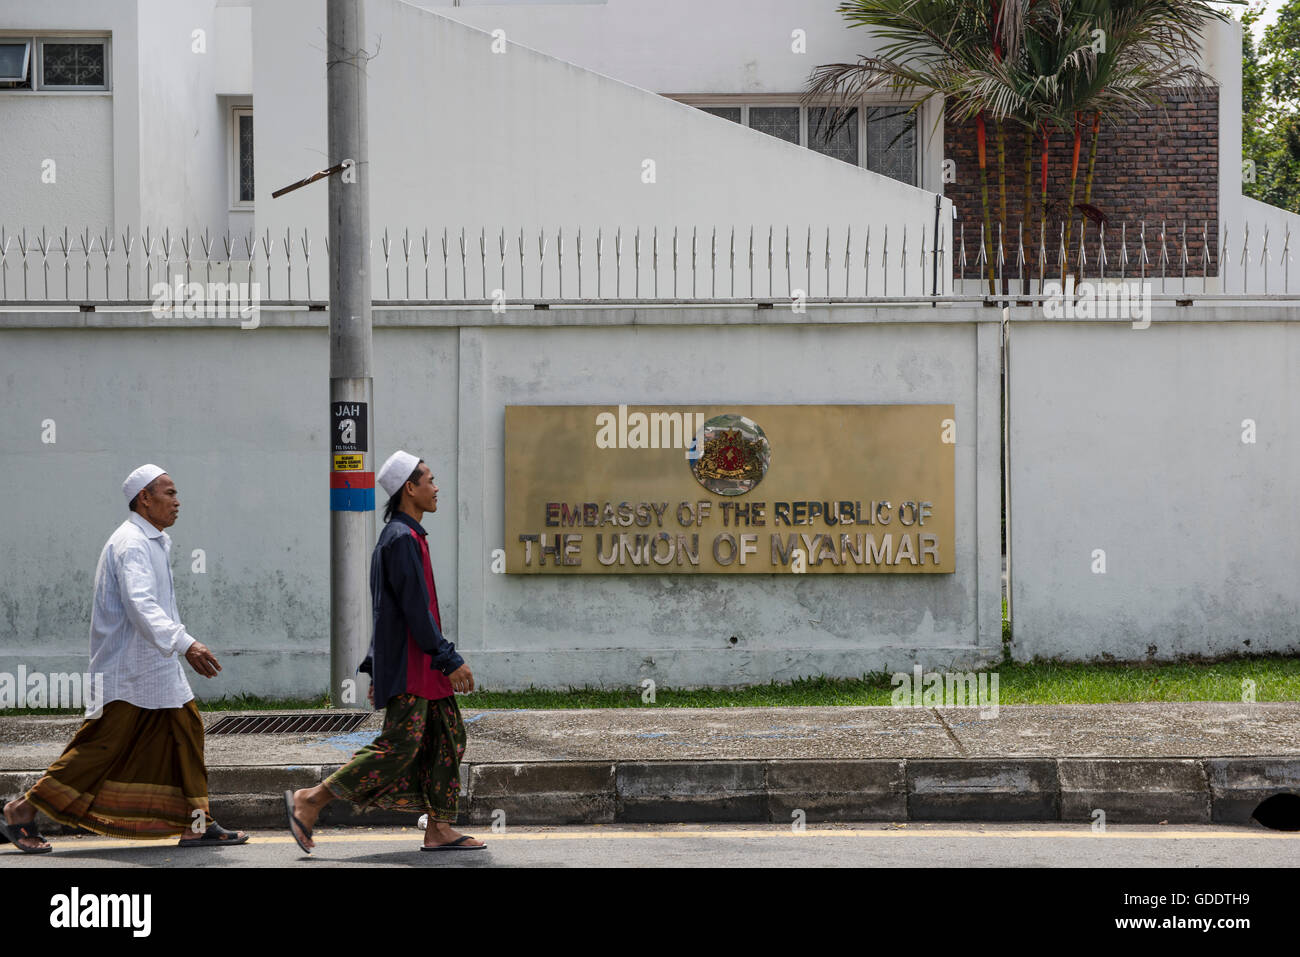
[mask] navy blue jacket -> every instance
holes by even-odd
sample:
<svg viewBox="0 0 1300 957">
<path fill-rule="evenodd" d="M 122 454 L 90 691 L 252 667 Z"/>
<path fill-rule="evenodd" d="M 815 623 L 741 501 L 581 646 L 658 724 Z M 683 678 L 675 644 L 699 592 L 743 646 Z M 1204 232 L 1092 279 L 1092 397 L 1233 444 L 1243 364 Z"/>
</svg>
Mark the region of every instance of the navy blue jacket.
<svg viewBox="0 0 1300 957">
<path fill-rule="evenodd" d="M 428 535 L 422 525 L 399 511 L 382 530 L 373 552 L 370 575 L 374 629 L 369 652 L 358 670 L 372 676 L 375 709 L 384 709 L 391 698 L 417 686 L 427 687 L 434 683 L 452 693 L 445 677 L 465 664 L 452 643 L 446 640 L 436 619 L 426 581 L 422 552 L 428 552 L 423 540 Z M 424 667 L 426 662 L 441 675 L 409 674 L 409 667 Z"/>
</svg>

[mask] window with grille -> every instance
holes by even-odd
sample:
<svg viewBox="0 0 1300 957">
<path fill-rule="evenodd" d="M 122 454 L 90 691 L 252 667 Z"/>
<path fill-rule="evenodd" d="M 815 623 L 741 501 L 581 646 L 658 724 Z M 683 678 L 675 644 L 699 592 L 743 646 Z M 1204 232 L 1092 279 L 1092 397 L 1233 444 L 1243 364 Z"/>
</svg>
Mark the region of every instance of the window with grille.
<svg viewBox="0 0 1300 957">
<path fill-rule="evenodd" d="M 842 111 L 838 115 L 829 107 L 806 107 L 794 104 L 750 103 L 725 101 L 698 105 L 702 111 L 854 165 L 860 166 L 912 185 L 918 185 L 919 158 L 916 131 L 916 113 L 909 105 L 869 106 Z"/>
<path fill-rule="evenodd" d="M 232 194 L 232 206 L 251 206 L 255 198 L 254 169 L 253 111 L 251 107 L 237 107 L 232 110 L 231 138 Z"/>
<path fill-rule="evenodd" d="M 752 106 L 748 108 L 749 118 L 748 124 L 751 128 L 794 144 L 801 144 L 801 108 L 778 106 L 774 107 L 760 106 Z"/>
<path fill-rule="evenodd" d="M 856 108 L 848 111 L 839 117 L 834 117 L 834 111 L 826 107 L 813 107 L 808 109 L 808 144 L 811 149 L 840 160 L 858 165 L 860 161 L 859 150 L 858 112 Z"/>
<path fill-rule="evenodd" d="M 736 107 L 704 107 L 703 112 L 737 123 L 742 123 L 742 108 L 738 106 Z"/>
<path fill-rule="evenodd" d="M 40 88 L 55 90 L 107 90 L 107 41 L 102 39 L 49 38 L 40 40 Z"/>
<path fill-rule="evenodd" d="M 916 114 L 903 107 L 875 107 L 867 109 L 867 169 L 916 185 Z"/>
<path fill-rule="evenodd" d="M 24 37 L 0 36 L 0 90 L 16 90 L 68 92 L 109 90 L 111 69 L 108 37 L 48 36 L 37 35 Z"/>
</svg>

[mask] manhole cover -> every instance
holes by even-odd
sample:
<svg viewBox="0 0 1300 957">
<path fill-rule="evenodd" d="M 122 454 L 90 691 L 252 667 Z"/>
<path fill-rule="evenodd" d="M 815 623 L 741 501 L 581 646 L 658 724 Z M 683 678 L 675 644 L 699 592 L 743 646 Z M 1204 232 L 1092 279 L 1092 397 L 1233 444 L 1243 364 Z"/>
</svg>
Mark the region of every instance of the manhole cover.
<svg viewBox="0 0 1300 957">
<path fill-rule="evenodd" d="M 206 735 L 283 734 L 345 733 L 357 728 L 369 715 L 365 711 L 327 714 L 281 714 L 229 716 L 222 718 L 206 731 Z"/>
</svg>

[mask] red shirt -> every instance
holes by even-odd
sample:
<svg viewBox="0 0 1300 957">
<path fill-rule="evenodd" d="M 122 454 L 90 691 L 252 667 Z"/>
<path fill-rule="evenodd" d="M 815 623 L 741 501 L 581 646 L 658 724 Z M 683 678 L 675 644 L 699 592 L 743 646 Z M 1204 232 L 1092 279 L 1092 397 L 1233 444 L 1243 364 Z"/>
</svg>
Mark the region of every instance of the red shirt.
<svg viewBox="0 0 1300 957">
<path fill-rule="evenodd" d="M 440 671 L 433 667 L 431 656 L 420 647 L 407 629 L 407 678 L 405 692 L 431 700 L 435 700 L 454 695 L 454 691 L 448 678 Z M 415 540 L 419 550 L 421 565 L 427 591 L 430 597 L 429 608 L 439 629 L 442 629 L 435 585 L 432 572 L 430 556 L 426 539 L 412 528 L 408 531 Z"/>
</svg>

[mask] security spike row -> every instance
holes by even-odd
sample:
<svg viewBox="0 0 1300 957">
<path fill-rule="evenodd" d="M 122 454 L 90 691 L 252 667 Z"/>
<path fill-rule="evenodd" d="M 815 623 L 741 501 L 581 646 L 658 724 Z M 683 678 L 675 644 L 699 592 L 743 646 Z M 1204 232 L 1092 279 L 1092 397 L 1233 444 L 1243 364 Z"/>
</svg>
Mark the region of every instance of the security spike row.
<svg viewBox="0 0 1300 957">
<path fill-rule="evenodd" d="M 558 292 L 560 301 L 669 295 L 703 301 L 778 293 L 783 277 L 791 287 L 849 301 L 855 296 L 907 296 L 924 275 L 923 295 L 930 291 L 930 271 L 943 266 L 951 275 L 936 285 L 966 295 L 988 295 L 982 287 L 961 284 L 993 268 L 998 279 L 1010 271 L 1023 283 L 1033 262 L 1045 279 L 1051 264 L 1090 277 L 1159 275 L 1168 294 L 1289 294 L 1297 279 L 1292 229 L 1285 221 L 1195 221 L 1134 221 L 1134 250 L 1128 249 L 1128 222 L 1083 220 L 1075 248 L 1065 249 L 1065 221 L 995 222 L 992 233 L 979 219 L 971 222 L 976 249 L 970 250 L 964 220 L 953 224 L 951 237 L 931 230 L 929 222 L 830 224 L 697 224 L 497 226 L 494 245 L 486 224 L 431 227 L 393 226 L 378 228 L 371 246 L 372 274 L 385 271 L 376 295 L 397 301 L 458 300 L 469 293 L 477 303 L 489 299 L 495 285 L 515 300 Z M 313 235 L 309 227 L 278 224 L 259 233 L 197 226 L 0 226 L 0 302 L 134 302 L 162 275 L 182 275 L 185 282 L 244 279 L 260 284 L 264 302 L 310 302 L 317 291 L 321 260 L 335 253 L 328 234 Z M 634 255 L 624 256 L 624 228 L 633 232 Z M 467 273 L 477 258 L 480 276 L 470 293 Z M 433 277 L 440 252 L 444 275 L 440 293 Z M 457 265 L 461 272 L 459 288 L 447 279 Z M 518 273 L 511 274 L 510 256 L 518 255 Z"/>
</svg>

